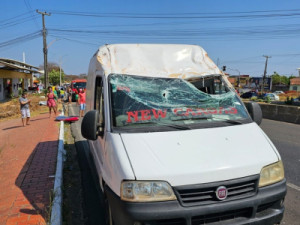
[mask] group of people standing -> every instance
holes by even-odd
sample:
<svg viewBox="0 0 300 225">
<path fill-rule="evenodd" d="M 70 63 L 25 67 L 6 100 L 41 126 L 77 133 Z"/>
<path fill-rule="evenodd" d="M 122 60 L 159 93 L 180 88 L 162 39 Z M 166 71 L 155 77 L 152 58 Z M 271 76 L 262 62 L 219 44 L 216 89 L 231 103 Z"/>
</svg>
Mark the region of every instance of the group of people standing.
<svg viewBox="0 0 300 225">
<path fill-rule="evenodd" d="M 65 102 L 72 102 L 72 92 L 70 88 L 68 88 L 67 92 L 61 92 L 61 90 L 57 86 L 54 90 L 50 85 L 47 90 L 47 105 L 49 108 L 49 118 L 51 118 L 52 110 L 56 117 L 58 103 L 62 101 L 62 99 L 65 99 Z M 31 100 L 27 98 L 27 92 L 28 91 L 24 90 L 21 97 L 19 99 L 21 114 L 22 122 L 23 126 L 28 125 L 29 125 L 30 117 L 30 104 Z M 79 105 L 79 116 L 82 117 L 84 116 L 84 112 L 86 107 L 86 98 L 85 89 L 79 89 L 77 104 Z"/>
<path fill-rule="evenodd" d="M 65 97 L 63 96 L 57 87 L 53 92 L 53 89 L 50 87 L 48 87 L 48 91 L 47 95 L 48 99 L 47 100 L 47 104 L 49 108 L 49 117 L 51 117 L 51 112 L 52 108 L 55 114 L 56 116 L 57 108 L 57 100 L 58 102 Z M 77 103 L 80 107 L 79 112 L 81 118 L 82 116 L 83 118 L 86 105 L 86 98 L 85 89 L 79 89 L 78 98 L 75 99 L 77 99 Z M 65 93 L 66 95 L 65 101 L 68 102 L 72 102 L 72 92 L 71 88 L 68 88 L 67 92 Z"/>
</svg>

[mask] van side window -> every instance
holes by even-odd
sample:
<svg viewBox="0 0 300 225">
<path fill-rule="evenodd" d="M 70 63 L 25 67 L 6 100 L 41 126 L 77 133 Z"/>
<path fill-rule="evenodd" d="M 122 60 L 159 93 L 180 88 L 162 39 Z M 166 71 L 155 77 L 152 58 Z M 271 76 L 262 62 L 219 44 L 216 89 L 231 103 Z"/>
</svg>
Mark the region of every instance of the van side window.
<svg viewBox="0 0 300 225">
<path fill-rule="evenodd" d="M 96 77 L 95 88 L 95 96 L 94 109 L 98 111 L 99 113 L 99 122 L 103 124 L 104 122 L 104 104 L 103 87 L 103 82 L 101 77 Z"/>
</svg>

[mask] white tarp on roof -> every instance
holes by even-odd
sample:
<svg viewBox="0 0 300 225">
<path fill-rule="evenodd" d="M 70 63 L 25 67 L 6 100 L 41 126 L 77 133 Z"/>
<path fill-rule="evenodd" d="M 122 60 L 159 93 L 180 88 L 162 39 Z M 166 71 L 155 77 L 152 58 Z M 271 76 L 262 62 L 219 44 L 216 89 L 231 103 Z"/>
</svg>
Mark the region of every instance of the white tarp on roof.
<svg viewBox="0 0 300 225">
<path fill-rule="evenodd" d="M 211 74 L 223 74 L 220 70 L 208 56 L 205 50 L 199 46 L 193 45 L 158 44 L 117 44 L 113 45 L 106 45 L 99 48 L 90 63 L 96 63 L 97 70 L 104 70 L 106 76 L 112 73 L 160 77 L 170 77 L 187 79 Z"/>
</svg>

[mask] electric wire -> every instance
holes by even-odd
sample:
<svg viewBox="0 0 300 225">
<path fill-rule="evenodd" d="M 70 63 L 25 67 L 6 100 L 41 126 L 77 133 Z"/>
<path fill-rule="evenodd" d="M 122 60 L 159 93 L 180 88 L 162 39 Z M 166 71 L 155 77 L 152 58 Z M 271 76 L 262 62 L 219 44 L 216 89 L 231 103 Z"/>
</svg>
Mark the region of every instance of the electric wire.
<svg viewBox="0 0 300 225">
<path fill-rule="evenodd" d="M 15 38 L 14 39 L 3 42 L 0 43 L 0 48 L 2 48 L 13 45 L 17 44 L 21 42 L 23 42 L 35 39 L 41 36 L 42 35 L 41 31 L 38 31 L 31 33 Z"/>
<path fill-rule="evenodd" d="M 28 10 L 28 11 L 31 16 L 31 17 L 33 20 L 38 30 L 39 28 L 39 26 L 34 13 L 31 7 L 29 0 L 24 0 L 24 2 Z"/>
</svg>

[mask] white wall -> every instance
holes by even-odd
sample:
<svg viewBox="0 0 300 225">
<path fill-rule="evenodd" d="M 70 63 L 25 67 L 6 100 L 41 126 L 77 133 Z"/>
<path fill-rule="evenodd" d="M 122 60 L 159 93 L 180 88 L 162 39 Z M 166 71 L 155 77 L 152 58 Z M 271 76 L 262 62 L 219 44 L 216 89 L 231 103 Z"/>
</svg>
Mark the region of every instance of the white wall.
<svg viewBox="0 0 300 225">
<path fill-rule="evenodd" d="M 0 100 L 4 100 L 4 96 L 5 98 L 4 93 L 4 85 L 3 78 L 0 78 Z"/>
</svg>

